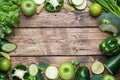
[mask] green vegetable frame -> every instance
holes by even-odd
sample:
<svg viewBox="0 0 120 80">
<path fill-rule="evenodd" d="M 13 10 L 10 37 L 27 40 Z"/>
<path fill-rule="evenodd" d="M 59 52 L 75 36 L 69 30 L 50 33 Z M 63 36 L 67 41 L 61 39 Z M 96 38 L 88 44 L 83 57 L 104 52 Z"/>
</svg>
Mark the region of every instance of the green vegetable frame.
<svg viewBox="0 0 120 80">
<path fill-rule="evenodd" d="M 99 3 L 103 7 L 104 10 L 106 10 L 107 12 L 111 12 L 112 14 L 115 14 L 116 16 L 120 17 L 120 6 L 119 5 L 120 5 L 120 1 L 119 0 L 92 0 L 93 2 Z M 119 5 L 118 5 L 119 4 Z"/>
</svg>

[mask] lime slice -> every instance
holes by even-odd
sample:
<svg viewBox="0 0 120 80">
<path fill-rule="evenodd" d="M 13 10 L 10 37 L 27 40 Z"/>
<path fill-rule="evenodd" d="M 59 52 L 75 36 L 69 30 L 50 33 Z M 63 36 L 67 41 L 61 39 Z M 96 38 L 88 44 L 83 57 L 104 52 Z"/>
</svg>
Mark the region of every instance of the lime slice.
<svg viewBox="0 0 120 80">
<path fill-rule="evenodd" d="M 96 74 L 101 74 L 104 70 L 104 66 L 101 62 L 95 61 L 97 62 L 93 63 L 91 68 L 93 73 Z"/>
<path fill-rule="evenodd" d="M 9 54 L 4 52 L 0 52 L 1 55 L 6 58 L 10 60 L 10 55 Z"/>
<path fill-rule="evenodd" d="M 31 64 L 29 67 L 29 74 L 32 76 L 36 76 L 38 72 L 38 68 L 36 64 Z"/>
<path fill-rule="evenodd" d="M 65 6 L 63 6 L 65 10 L 72 12 L 76 10 L 75 9 L 69 5 L 65 4 L 63 5 Z"/>
</svg>

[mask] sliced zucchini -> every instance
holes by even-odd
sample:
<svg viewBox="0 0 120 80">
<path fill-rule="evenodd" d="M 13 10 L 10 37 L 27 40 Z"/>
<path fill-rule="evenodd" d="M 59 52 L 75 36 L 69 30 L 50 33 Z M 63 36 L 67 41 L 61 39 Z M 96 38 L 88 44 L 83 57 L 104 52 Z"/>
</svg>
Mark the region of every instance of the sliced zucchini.
<svg viewBox="0 0 120 80">
<path fill-rule="evenodd" d="M 7 43 L 1 46 L 1 50 L 4 52 L 8 52 L 7 53 L 15 51 L 17 47 L 15 44 L 11 43 Z"/>
<path fill-rule="evenodd" d="M 28 67 L 29 73 L 31 76 L 36 76 L 38 72 L 38 68 L 36 64 L 30 64 L 29 69 Z"/>
<path fill-rule="evenodd" d="M 34 0 L 35 3 L 39 5 L 43 4 L 45 1 L 46 0 Z"/>
<path fill-rule="evenodd" d="M 85 0 L 84 0 L 82 5 L 78 6 L 75 6 L 76 9 L 81 10 L 85 9 L 87 5 L 87 1 Z"/>
<path fill-rule="evenodd" d="M 84 0 L 71 0 L 72 4 L 75 6 L 79 6 L 83 4 Z"/>
</svg>

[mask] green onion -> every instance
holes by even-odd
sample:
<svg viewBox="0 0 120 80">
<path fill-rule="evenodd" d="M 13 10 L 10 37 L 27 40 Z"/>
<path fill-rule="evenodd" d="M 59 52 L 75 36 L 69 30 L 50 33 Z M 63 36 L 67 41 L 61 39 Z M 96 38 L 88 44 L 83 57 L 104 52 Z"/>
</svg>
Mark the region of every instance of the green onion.
<svg viewBox="0 0 120 80">
<path fill-rule="evenodd" d="M 120 8 L 117 4 L 117 0 L 92 0 L 92 1 L 101 5 L 105 11 L 110 12 L 115 15 L 119 17 L 120 17 Z"/>
</svg>

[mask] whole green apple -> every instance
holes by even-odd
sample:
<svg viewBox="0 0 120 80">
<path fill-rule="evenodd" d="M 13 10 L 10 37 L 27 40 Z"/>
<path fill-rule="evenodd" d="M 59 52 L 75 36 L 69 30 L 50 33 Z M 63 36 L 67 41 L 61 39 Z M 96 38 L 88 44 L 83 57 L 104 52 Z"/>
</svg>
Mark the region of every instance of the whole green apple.
<svg viewBox="0 0 120 80">
<path fill-rule="evenodd" d="M 36 11 L 36 8 L 37 6 L 33 0 L 23 0 L 21 3 L 21 10 L 24 15 L 29 16 L 33 15 Z"/>
<path fill-rule="evenodd" d="M 73 65 L 71 65 L 73 64 L 69 62 L 65 62 L 59 66 L 59 76 L 63 79 L 68 80 L 74 77 L 75 73 L 75 70 Z"/>
<path fill-rule="evenodd" d="M 116 80 L 114 76 L 110 75 L 104 75 L 102 80 Z"/>
</svg>

